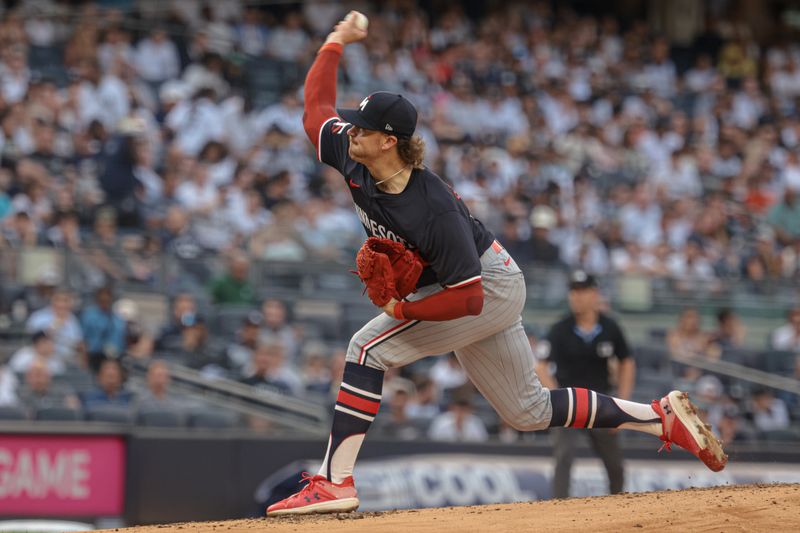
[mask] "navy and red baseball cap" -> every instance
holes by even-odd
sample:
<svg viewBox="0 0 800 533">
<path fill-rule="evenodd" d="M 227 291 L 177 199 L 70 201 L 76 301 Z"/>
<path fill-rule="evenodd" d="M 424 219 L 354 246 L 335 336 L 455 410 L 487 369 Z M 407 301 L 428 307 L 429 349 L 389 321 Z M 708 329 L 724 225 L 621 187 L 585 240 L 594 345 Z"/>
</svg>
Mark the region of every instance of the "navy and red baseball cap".
<svg viewBox="0 0 800 533">
<path fill-rule="evenodd" d="M 357 109 L 337 109 L 338 114 L 344 121 L 364 129 L 379 131 L 399 137 L 410 138 L 415 131 L 417 119 L 417 112 L 413 104 L 400 94 L 380 91 L 373 93 L 362 100 Z"/>
</svg>

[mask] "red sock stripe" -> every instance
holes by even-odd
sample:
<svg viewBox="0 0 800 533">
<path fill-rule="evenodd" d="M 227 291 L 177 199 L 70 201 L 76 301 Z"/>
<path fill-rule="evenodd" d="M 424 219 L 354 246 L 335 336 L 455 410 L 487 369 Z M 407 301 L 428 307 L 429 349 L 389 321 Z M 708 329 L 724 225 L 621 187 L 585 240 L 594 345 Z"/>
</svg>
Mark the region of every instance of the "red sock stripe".
<svg viewBox="0 0 800 533">
<path fill-rule="evenodd" d="M 343 404 L 373 415 L 377 414 L 380 406 L 380 402 L 375 400 L 369 400 L 358 397 L 340 389 L 337 399 L 338 402 Z"/>
<path fill-rule="evenodd" d="M 585 428 L 588 419 L 589 409 L 589 393 L 587 389 L 583 388 L 574 388 L 575 396 L 575 419 L 572 425 L 575 428 Z"/>
</svg>

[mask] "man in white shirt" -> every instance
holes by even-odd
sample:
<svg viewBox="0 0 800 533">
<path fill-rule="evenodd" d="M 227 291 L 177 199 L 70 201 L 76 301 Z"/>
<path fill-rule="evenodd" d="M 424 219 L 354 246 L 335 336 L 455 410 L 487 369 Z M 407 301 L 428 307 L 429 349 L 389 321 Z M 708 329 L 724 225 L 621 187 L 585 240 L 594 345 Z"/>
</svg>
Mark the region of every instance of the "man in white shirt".
<svg viewBox="0 0 800 533">
<path fill-rule="evenodd" d="M 645 248 L 653 247 L 662 240 L 661 219 L 661 208 L 654 202 L 646 184 L 639 184 L 634 192 L 633 201 L 623 206 L 619 212 L 619 219 L 625 240 L 635 242 Z"/>
<path fill-rule="evenodd" d="M 98 61 L 82 61 L 78 68 L 82 80 L 78 88 L 79 117 L 82 125 L 87 126 L 94 120 L 99 120 L 107 130 L 116 130 L 118 123 L 130 113 L 130 98 L 128 89 L 124 82 L 111 71 L 105 74 L 101 73 Z"/>
<path fill-rule="evenodd" d="M 32 337 L 31 344 L 23 347 L 16 351 L 12 356 L 9 362 L 9 366 L 16 374 L 25 374 L 38 360 L 42 363 L 51 375 L 58 375 L 63 373 L 65 369 L 64 361 L 59 358 L 55 355 L 55 346 L 52 340 L 45 331 L 38 331 Z"/>
<path fill-rule="evenodd" d="M 75 362 L 77 348 L 83 337 L 79 323 L 72 311 L 73 302 L 71 293 L 67 289 L 59 288 L 54 293 L 49 306 L 33 313 L 29 318 L 26 324 L 26 330 L 31 333 L 44 330 L 55 343 L 55 351 L 58 358 L 64 363 Z"/>
<path fill-rule="evenodd" d="M 214 101 L 214 89 L 201 89 L 190 99 L 181 101 L 170 111 L 165 120 L 167 127 L 175 133 L 176 137 L 174 145 L 186 155 L 197 156 L 203 147 L 210 141 L 223 141 L 225 132 L 223 117 L 218 106 Z"/>
<path fill-rule="evenodd" d="M 775 350 L 790 351 L 796 351 L 800 352 L 800 307 L 795 307 L 788 312 L 787 323 L 773 331 L 771 338 L 771 348 Z"/>
<path fill-rule="evenodd" d="M 763 432 L 789 429 L 790 421 L 788 410 L 786 404 L 780 399 L 775 397 L 772 390 L 765 388 L 755 390 L 752 394 L 753 410 L 753 420 L 754 424 L 758 430 Z"/>
<path fill-rule="evenodd" d="M 177 47 L 168 37 L 166 31 L 157 27 L 148 37 L 139 42 L 136 54 L 136 64 L 139 75 L 146 81 L 153 84 L 159 84 L 178 77 L 180 73 L 180 61 Z"/>
<path fill-rule="evenodd" d="M 488 433 L 482 420 L 473 413 L 471 403 L 467 397 L 454 399 L 448 411 L 435 417 L 428 431 L 428 435 L 431 440 L 461 442 L 482 442 L 488 440 Z"/>
</svg>

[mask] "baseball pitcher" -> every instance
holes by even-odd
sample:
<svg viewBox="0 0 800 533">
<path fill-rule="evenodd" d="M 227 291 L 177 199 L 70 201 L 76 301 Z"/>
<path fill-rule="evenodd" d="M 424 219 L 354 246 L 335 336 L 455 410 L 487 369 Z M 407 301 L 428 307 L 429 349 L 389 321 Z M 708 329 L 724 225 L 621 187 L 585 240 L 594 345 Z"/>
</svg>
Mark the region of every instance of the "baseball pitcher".
<svg viewBox="0 0 800 533">
<path fill-rule="evenodd" d="M 621 428 L 649 433 L 660 438 L 668 449 L 672 442 L 694 454 L 712 470 L 720 471 L 728 461 L 718 440 L 699 419 L 686 395 L 676 391 L 650 404 L 632 403 L 582 388 L 544 389 L 536 375 L 534 358 L 520 319 L 526 296 L 526 284 L 516 262 L 480 221 L 474 218 L 456 192 L 423 165 L 424 143 L 414 135 L 418 111 L 404 96 L 381 91 L 368 95 L 356 109 L 335 109 L 337 67 L 345 45 L 367 38 L 365 26 L 352 11 L 328 36 L 306 77 L 304 127 L 320 161 L 340 171 L 369 238 L 357 256 L 357 264 L 372 301 L 384 311 L 354 335 L 347 350 L 344 378 L 337 398 L 330 437 L 320 472 L 304 476 L 308 484 L 297 493 L 267 508 L 267 515 L 353 511 L 360 505 L 352 473 L 361 444 L 380 407 L 384 370 L 408 364 L 424 357 L 453 351 L 474 384 L 506 421 L 517 430 L 532 431 L 550 427 L 593 428 Z"/>
</svg>

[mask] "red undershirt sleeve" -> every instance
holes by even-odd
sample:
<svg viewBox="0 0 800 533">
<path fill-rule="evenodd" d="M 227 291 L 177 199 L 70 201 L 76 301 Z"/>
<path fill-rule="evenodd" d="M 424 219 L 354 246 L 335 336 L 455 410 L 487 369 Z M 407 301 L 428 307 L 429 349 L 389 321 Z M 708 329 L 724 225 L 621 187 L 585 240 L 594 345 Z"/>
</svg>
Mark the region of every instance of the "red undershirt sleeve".
<svg viewBox="0 0 800 533">
<path fill-rule="evenodd" d="M 339 60 L 343 51 L 343 46 L 338 43 L 328 43 L 321 48 L 306 77 L 304 88 L 304 104 L 303 125 L 309 139 L 319 152 L 319 138 L 320 130 L 326 121 L 337 116 L 335 108 L 336 98 L 337 72 Z"/>
<path fill-rule="evenodd" d="M 484 295 L 481 282 L 478 278 L 475 282 L 455 288 L 448 288 L 419 300 L 409 302 L 405 301 L 398 302 L 394 308 L 395 319 L 410 319 L 430 321 L 443 321 L 455 319 L 470 315 L 479 315 L 483 309 Z"/>
</svg>

